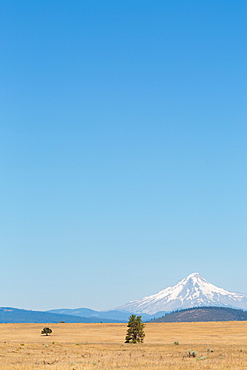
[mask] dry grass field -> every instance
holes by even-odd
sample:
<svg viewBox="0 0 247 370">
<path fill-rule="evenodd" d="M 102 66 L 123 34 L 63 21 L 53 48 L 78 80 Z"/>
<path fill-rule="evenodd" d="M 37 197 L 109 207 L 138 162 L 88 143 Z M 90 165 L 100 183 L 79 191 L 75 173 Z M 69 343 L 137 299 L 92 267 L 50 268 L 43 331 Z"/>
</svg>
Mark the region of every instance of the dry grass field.
<svg viewBox="0 0 247 370">
<path fill-rule="evenodd" d="M 145 329 L 146 336 L 143 344 L 125 344 L 126 324 L 0 324 L 0 370 L 32 370 L 49 369 L 54 370 L 109 369 L 221 369 L 247 369 L 247 322 L 210 322 L 208 323 L 147 323 Z M 49 327 L 54 331 L 49 337 L 39 334 L 45 325 Z M 196 357 L 187 357 L 188 349 L 198 352 Z M 179 341 L 179 346 L 173 343 Z"/>
</svg>

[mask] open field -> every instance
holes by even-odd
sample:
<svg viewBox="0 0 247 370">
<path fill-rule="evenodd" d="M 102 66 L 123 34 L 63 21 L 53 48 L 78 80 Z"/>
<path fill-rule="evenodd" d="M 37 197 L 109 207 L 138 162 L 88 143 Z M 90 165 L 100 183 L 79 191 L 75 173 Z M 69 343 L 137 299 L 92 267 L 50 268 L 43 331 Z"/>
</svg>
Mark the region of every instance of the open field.
<svg viewBox="0 0 247 370">
<path fill-rule="evenodd" d="M 205 322 L 203 323 L 147 323 L 145 329 L 146 336 L 144 344 L 125 344 L 126 324 L 0 324 L 0 369 L 7 370 L 17 369 L 22 370 L 30 370 L 49 369 L 53 370 L 110 369 L 192 369 L 247 369 L 247 322 Z M 49 327 L 54 331 L 49 337 L 41 336 L 40 332 L 45 325 Z M 188 349 L 198 352 L 196 358 L 186 356 Z M 173 341 L 179 341 L 179 345 L 175 345 Z M 207 358 L 199 359 L 202 355 Z"/>
</svg>

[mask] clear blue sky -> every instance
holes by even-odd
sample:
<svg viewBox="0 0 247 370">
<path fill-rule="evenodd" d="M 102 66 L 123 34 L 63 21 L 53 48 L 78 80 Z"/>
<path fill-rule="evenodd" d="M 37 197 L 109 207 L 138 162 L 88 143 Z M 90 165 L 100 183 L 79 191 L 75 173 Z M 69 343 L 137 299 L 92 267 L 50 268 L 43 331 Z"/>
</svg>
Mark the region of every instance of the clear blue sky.
<svg viewBox="0 0 247 370">
<path fill-rule="evenodd" d="M 50 0 L 34 1 L 0 0 L 0 248 L 1 306 L 37 309 L 88 307 L 95 309 L 108 309 L 157 292 L 196 271 L 209 281 L 225 289 L 247 293 L 247 88 L 247 4 L 245 0 L 128 0 L 124 1 L 88 0 Z"/>
</svg>

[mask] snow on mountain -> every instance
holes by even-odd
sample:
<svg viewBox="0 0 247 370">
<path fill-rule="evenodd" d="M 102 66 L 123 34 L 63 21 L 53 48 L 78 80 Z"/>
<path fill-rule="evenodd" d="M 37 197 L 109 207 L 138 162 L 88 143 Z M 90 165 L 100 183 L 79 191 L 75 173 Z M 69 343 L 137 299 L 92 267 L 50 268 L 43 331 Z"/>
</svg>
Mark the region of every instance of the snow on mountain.
<svg viewBox="0 0 247 370">
<path fill-rule="evenodd" d="M 166 288 L 155 294 L 136 301 L 132 301 L 120 307 L 116 308 L 117 310 L 131 312 L 153 314 L 160 311 L 172 311 L 178 309 L 182 309 L 199 306 L 224 306 L 245 309 L 247 309 L 247 295 L 243 294 L 230 292 L 221 288 L 219 288 L 208 282 L 197 273 L 192 273 L 186 278 L 178 282 L 175 286 Z"/>
</svg>

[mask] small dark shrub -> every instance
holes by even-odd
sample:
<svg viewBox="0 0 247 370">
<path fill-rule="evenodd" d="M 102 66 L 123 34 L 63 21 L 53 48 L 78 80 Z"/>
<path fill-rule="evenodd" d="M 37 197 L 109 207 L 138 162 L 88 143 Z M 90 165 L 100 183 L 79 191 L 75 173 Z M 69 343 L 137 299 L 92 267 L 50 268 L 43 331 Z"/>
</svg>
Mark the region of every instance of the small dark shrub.
<svg viewBox="0 0 247 370">
<path fill-rule="evenodd" d="M 42 329 L 41 334 L 45 334 L 47 336 L 52 333 L 52 330 L 50 328 L 46 327 Z"/>
<path fill-rule="evenodd" d="M 212 349 L 208 348 L 207 351 L 208 353 L 213 352 L 214 352 Z"/>
<path fill-rule="evenodd" d="M 188 357 L 196 357 L 197 356 L 197 352 L 195 351 L 188 350 Z"/>
</svg>

